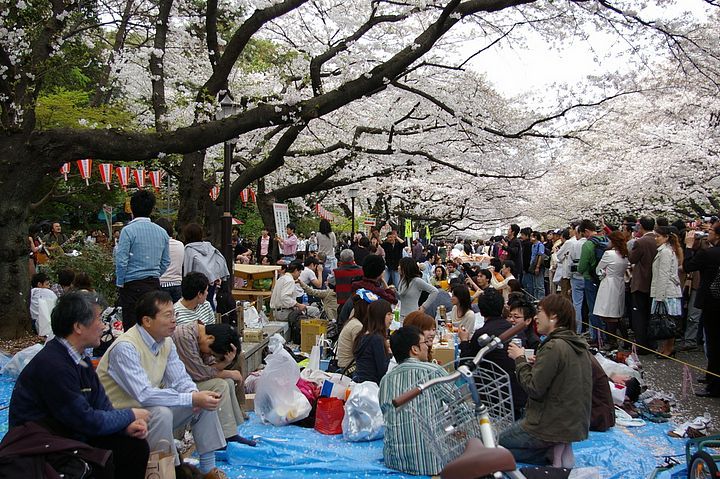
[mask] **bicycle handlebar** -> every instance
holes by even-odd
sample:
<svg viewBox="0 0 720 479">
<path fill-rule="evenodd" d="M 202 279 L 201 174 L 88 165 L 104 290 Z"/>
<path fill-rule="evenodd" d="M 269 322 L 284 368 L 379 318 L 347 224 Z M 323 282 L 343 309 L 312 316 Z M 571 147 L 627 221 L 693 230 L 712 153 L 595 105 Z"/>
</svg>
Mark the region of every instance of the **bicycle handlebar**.
<svg viewBox="0 0 720 479">
<path fill-rule="evenodd" d="M 399 408 L 417 397 L 426 389 L 438 384 L 453 382 L 462 376 L 461 371 L 457 371 L 447 376 L 436 378 L 415 387 L 394 398 L 391 402 L 395 408 Z M 495 349 L 515 336 L 526 328 L 525 324 L 521 322 L 505 331 L 498 336 L 493 338 L 480 350 L 472 361 L 473 364 L 472 368 L 477 367 L 487 353 Z M 466 369 L 468 375 L 471 373 Z"/>
</svg>

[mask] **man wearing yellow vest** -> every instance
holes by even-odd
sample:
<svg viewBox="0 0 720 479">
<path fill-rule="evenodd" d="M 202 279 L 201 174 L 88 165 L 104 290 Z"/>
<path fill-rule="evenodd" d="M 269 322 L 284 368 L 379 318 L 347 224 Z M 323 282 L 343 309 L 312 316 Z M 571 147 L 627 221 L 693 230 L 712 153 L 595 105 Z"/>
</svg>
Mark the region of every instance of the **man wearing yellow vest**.
<svg viewBox="0 0 720 479">
<path fill-rule="evenodd" d="M 151 451 L 162 448 L 162 439 L 173 445 L 173 430 L 191 422 L 196 448 L 200 456 L 200 469 L 207 479 L 227 477 L 215 465 L 214 451 L 227 446 L 216 409 L 220 402 L 220 394 L 212 391 L 199 391 L 179 358 L 171 337 L 176 326 L 172 297 L 165 291 L 152 291 L 144 295 L 137 304 L 136 311 L 138 323 L 123 334 L 110 346 L 98 365 L 97 372 L 111 402 L 115 408 L 142 407 L 150 411 L 147 440 Z M 178 467 L 181 462 L 173 446 L 177 479 L 188 477 L 184 470 Z"/>
</svg>

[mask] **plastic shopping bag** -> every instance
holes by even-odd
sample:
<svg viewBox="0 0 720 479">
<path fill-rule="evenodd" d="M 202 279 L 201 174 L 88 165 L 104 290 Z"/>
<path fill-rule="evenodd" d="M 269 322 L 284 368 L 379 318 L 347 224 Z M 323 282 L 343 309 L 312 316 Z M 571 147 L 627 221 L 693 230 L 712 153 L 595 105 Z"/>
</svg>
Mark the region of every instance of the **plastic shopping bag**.
<svg viewBox="0 0 720 479">
<path fill-rule="evenodd" d="M 308 400 L 300 391 L 296 385 L 300 376 L 300 371 L 296 362 L 285 349 L 280 348 L 266 358 L 266 365 L 263 374 L 257 382 L 255 402 L 255 411 L 262 422 L 280 426 L 289 424 L 307 418 L 311 411 L 311 406 Z"/>
<path fill-rule="evenodd" d="M 322 397 L 318 399 L 316 413 L 315 430 L 323 434 L 330 435 L 342 434 L 342 423 L 344 416 L 343 400 L 332 397 Z"/>
<path fill-rule="evenodd" d="M 379 387 L 375 382 L 367 381 L 362 383 L 355 385 L 345 405 L 345 415 L 342 422 L 343 439 L 353 442 L 366 441 L 372 441 L 384 437 L 384 421 L 379 402 Z"/>
<path fill-rule="evenodd" d="M 38 352 L 42 349 L 43 345 L 39 344 L 35 344 L 24 349 L 15 354 L 9 362 L 0 370 L 0 374 L 7 375 L 14 378 L 17 378 L 23 369 Z"/>
</svg>

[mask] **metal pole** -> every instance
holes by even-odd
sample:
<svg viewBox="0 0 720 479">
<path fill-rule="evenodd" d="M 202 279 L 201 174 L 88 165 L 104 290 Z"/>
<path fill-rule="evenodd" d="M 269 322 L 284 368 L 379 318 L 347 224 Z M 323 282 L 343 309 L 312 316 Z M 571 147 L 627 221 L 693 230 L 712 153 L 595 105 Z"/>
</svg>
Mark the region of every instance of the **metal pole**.
<svg viewBox="0 0 720 479">
<path fill-rule="evenodd" d="M 229 142 L 224 142 L 224 162 L 223 185 L 223 199 L 224 209 L 221 227 L 221 237 L 222 251 L 227 263 L 228 269 L 231 275 L 233 275 L 233 267 L 234 261 L 231 237 L 232 219 L 230 191 L 230 170 L 232 159 L 234 143 Z"/>
<path fill-rule="evenodd" d="M 351 197 L 351 212 L 352 216 L 351 225 L 351 244 L 354 239 L 355 229 L 355 197 Z"/>
</svg>

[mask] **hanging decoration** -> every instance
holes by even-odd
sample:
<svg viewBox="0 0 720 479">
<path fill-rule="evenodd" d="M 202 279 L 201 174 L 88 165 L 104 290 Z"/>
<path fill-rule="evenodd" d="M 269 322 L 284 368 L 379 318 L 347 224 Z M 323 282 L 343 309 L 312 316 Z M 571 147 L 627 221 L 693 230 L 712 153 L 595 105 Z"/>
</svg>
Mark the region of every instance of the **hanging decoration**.
<svg viewBox="0 0 720 479">
<path fill-rule="evenodd" d="M 113 169 L 113 165 L 109 163 L 103 163 L 99 165 L 99 169 L 101 177 L 102 182 L 106 185 L 107 189 L 110 190 L 110 185 L 112 178 Z"/>
<path fill-rule="evenodd" d="M 214 185 L 210 190 L 209 195 L 211 198 L 213 202 L 217 200 L 219 196 L 220 192 L 220 186 L 218 185 Z"/>
<path fill-rule="evenodd" d="M 334 221 L 335 217 L 332 213 L 328 211 L 324 208 L 318 203 L 316 203 L 316 214 L 320 217 L 329 221 Z"/>
<path fill-rule="evenodd" d="M 121 166 L 116 168 L 116 173 L 120 184 L 123 190 L 127 190 L 127 187 L 129 183 L 130 171 L 130 167 L 125 166 Z"/>
<path fill-rule="evenodd" d="M 153 170 L 148 172 L 152 186 L 154 187 L 156 191 L 159 191 L 162 185 L 161 176 L 161 171 L 159 170 Z"/>
<path fill-rule="evenodd" d="M 141 189 L 144 188 L 145 184 L 145 170 L 143 169 L 135 169 L 134 171 L 133 169 L 133 174 L 137 187 Z"/>
<path fill-rule="evenodd" d="M 80 160 L 77 160 L 77 164 L 80 171 L 81 176 L 85 181 L 87 186 L 89 186 L 89 180 L 91 176 L 92 163 L 92 159 L 84 159 Z"/>
<path fill-rule="evenodd" d="M 71 165 L 68 161 L 67 163 L 64 163 L 62 167 L 60 169 L 60 173 L 63 174 L 65 180 L 67 183 L 68 175 L 70 173 L 70 169 Z"/>
<path fill-rule="evenodd" d="M 254 202 L 252 203 L 257 203 L 256 195 L 253 189 L 251 188 L 246 188 L 241 191 L 240 196 L 241 202 L 242 200 L 243 205 L 247 203 L 249 201 L 247 200 Z"/>
</svg>

